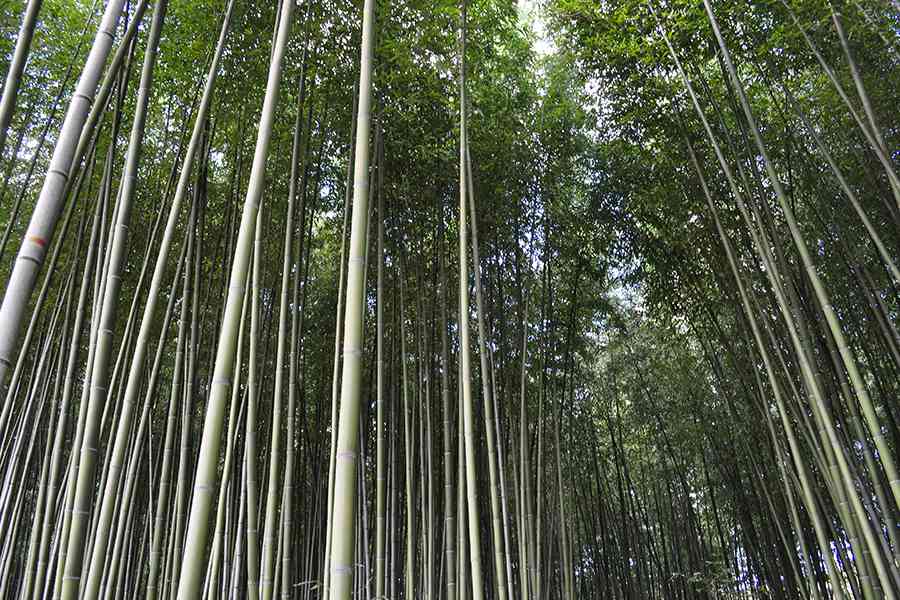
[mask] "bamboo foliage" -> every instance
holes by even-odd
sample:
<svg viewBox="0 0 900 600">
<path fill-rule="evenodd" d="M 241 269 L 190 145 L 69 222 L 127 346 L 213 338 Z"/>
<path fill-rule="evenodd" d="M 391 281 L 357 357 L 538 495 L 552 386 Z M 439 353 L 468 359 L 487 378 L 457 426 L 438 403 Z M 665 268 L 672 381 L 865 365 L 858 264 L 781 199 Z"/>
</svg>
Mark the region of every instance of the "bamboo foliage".
<svg viewBox="0 0 900 600">
<path fill-rule="evenodd" d="M 9 9 L 0 112 L 0 259 L 9 239 L 22 240 L 20 252 L 0 265 L 8 282 L 0 314 L 0 596 L 18 599 L 468 600 L 896 598 L 900 587 L 899 409 L 898 235 L 896 2 L 829 0 L 772 3 L 554 0 L 541 3 L 282 2 L 256 5 L 225 0 L 51 3 L 29 0 Z"/>
</svg>

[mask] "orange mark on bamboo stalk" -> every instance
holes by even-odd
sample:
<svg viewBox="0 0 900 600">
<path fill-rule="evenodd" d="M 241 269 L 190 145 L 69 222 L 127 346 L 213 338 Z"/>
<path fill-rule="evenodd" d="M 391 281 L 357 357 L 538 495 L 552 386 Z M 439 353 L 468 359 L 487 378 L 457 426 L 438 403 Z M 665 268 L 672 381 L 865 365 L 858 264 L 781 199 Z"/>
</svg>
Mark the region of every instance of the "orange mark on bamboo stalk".
<svg viewBox="0 0 900 600">
<path fill-rule="evenodd" d="M 38 236 L 30 235 L 28 237 L 29 240 L 42 247 L 46 247 L 46 240 L 43 238 Z"/>
</svg>

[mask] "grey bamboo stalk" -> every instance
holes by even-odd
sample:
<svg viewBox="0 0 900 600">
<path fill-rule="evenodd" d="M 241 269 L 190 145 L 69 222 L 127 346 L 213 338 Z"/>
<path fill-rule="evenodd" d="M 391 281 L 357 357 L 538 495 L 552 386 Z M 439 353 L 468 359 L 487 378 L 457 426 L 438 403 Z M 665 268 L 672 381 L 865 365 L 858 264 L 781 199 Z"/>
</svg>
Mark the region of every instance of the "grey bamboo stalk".
<svg viewBox="0 0 900 600">
<path fill-rule="evenodd" d="M 125 0 L 110 0 L 107 6 L 61 128 L 46 176 L 20 249 L 0 309 L 0 383 L 4 382 L 6 373 L 11 363 L 18 336 L 20 324 L 27 308 L 37 275 L 45 257 L 47 245 L 52 236 L 62 207 L 63 193 L 77 143 L 113 40 L 118 19 Z"/>
<path fill-rule="evenodd" d="M 466 154 L 467 143 L 465 75 L 466 29 L 466 0 L 463 0 L 461 14 L 460 53 L 460 121 L 459 192 L 460 196 L 459 239 L 460 272 L 459 289 L 459 319 L 461 366 L 460 384 L 462 392 L 463 426 L 465 447 L 466 501 L 468 515 L 469 551 L 471 570 L 472 600 L 482 600 L 483 592 L 479 510 L 477 498 L 477 486 L 474 411 L 472 393 L 471 355 L 469 329 L 468 251 L 467 212 L 467 177 Z"/>
<path fill-rule="evenodd" d="M 134 19 L 127 29 L 108 70 L 88 121 L 81 133 L 73 167 L 68 173 L 62 197 L 66 198 L 74 184 L 76 198 L 85 179 L 83 171 L 76 168 L 82 157 L 88 150 L 92 153 L 97 141 L 98 131 L 93 127 L 99 115 L 106 106 L 106 102 L 119 75 L 119 68 L 132 46 L 130 42 L 136 34 L 138 25 L 146 5 L 146 0 L 142 0 L 135 11 Z M 17 363 L 9 388 L 14 388 L 20 372 L 23 355 L 30 346 L 34 331 L 34 326 L 40 314 L 52 277 L 73 208 L 76 203 L 71 202 L 64 218 L 61 235 L 54 248 L 30 321 L 19 352 L 21 358 Z M 3 428 L 7 415 L 8 404 L 5 404 L 0 419 L 0 430 Z M 34 166 L 38 153 L 36 149 L 29 172 L 29 177 Z M 42 134 L 42 142 L 50 124 L 49 121 Z M 21 192 L 16 203 L 20 202 L 25 189 Z M 5 248 L 6 236 L 2 243 Z M 0 373 L 0 382 L 4 379 Z"/>
<path fill-rule="evenodd" d="M 505 548 L 502 533 L 502 517 L 499 499 L 499 486 L 497 468 L 497 457 L 494 416 L 494 404 L 490 380 L 490 372 L 485 323 L 483 295 L 481 276 L 481 265 L 478 240 L 477 218 L 471 160 L 467 139 L 466 156 L 468 203 L 471 214 L 471 241 L 473 269 L 475 283 L 479 352 L 482 387 L 482 401 L 484 408 L 488 462 L 492 538 L 494 550 L 494 566 L 498 600 L 507 600 L 507 587 L 505 567 Z"/>
<path fill-rule="evenodd" d="M 25 365 L 27 354 L 30 348 L 45 301 L 51 286 L 53 273 L 64 245 L 63 240 L 68 230 L 75 203 L 70 204 L 63 222 L 61 239 L 57 240 L 50 258 L 48 271 L 45 275 L 25 334 L 23 338 L 14 370 L 4 398 L 4 404 L 0 416 L 0 431 L 4 432 L 8 430 L 7 426 L 13 406 L 12 400 Z M 76 186 L 76 197 L 78 196 L 85 179 L 90 179 L 79 174 L 79 180 Z M 95 156 L 96 145 L 92 147 L 91 164 L 87 175 L 93 174 L 93 163 Z M 96 143 L 96 137 L 92 140 Z"/>
<path fill-rule="evenodd" d="M 10 213 L 10 219 L 0 239 L 0 261 L 5 255 L 6 247 L 23 201 L 30 184 L 32 176 L 37 165 L 38 158 L 45 143 L 50 129 L 54 121 L 75 65 L 76 59 L 74 54 L 68 64 L 63 79 L 60 84 L 30 159 L 27 173 Z M 5 198 L 8 183 L 15 165 L 15 161 L 10 161 L 5 176 L 0 198 Z M 88 18 L 80 34 L 76 54 L 79 54 L 85 40 L 87 32 L 92 18 Z M 18 148 L 25 136 L 26 128 L 20 130 L 13 156 L 18 155 Z M 93 17 L 95 5 L 92 5 L 90 13 Z M 95 4 L 99 0 L 94 0 Z"/>
<path fill-rule="evenodd" d="M 253 231 L 256 222 L 265 182 L 265 171 L 280 86 L 283 59 L 290 32 L 293 2 L 285 1 L 282 5 L 278 34 L 270 66 L 251 173 L 230 275 L 228 293 L 216 353 L 214 373 L 204 423 L 184 552 L 185 561 L 178 586 L 178 600 L 188 600 L 198 597 L 201 592 L 209 525 L 209 514 L 216 482 L 224 414 L 230 390 L 240 312 L 247 279 Z"/>
<path fill-rule="evenodd" d="M 358 437 L 365 282 L 363 278 L 367 240 L 367 211 L 369 176 L 369 144 L 374 38 L 374 0 L 365 0 L 363 7 L 359 89 L 354 165 L 352 221 L 347 267 L 347 295 L 344 319 L 344 345 L 340 400 L 340 415 L 335 460 L 334 504 L 329 528 L 331 536 L 329 600 L 350 600 L 353 584 L 354 524 L 357 476 Z"/>
<path fill-rule="evenodd" d="M 68 197 L 72 180 L 76 178 L 81 171 L 82 160 L 98 131 L 98 124 L 107 108 L 111 95 L 117 86 L 124 65 L 126 72 L 130 70 L 136 46 L 136 39 L 138 31 L 148 4 L 148 0 L 140 0 L 135 8 L 134 13 L 111 60 L 83 126 L 71 161 L 71 167 L 68 173 L 66 183 L 62 193 L 63 200 Z M 121 102 L 121 89 L 119 93 Z"/>
<path fill-rule="evenodd" d="M 3 153 L 8 129 L 13 117 L 18 89 L 27 61 L 33 36 L 37 22 L 38 15 L 42 4 L 42 0 L 28 0 L 22 22 L 17 37 L 12 59 L 8 69 L 0 102 L 0 157 Z"/>
</svg>

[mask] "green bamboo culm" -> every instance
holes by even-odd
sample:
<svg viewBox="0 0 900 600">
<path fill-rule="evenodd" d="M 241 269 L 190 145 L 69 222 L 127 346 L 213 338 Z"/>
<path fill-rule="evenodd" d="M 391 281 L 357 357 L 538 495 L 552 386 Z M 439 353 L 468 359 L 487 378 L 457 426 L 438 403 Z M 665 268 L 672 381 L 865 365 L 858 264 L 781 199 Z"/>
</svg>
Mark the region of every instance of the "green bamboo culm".
<svg viewBox="0 0 900 600">
<path fill-rule="evenodd" d="M 356 112 L 356 135 L 354 147 L 352 212 L 350 240 L 347 259 L 347 291 L 344 319 L 343 361 L 340 386 L 340 411 L 335 458 L 334 504 L 329 525 L 331 546 L 328 563 L 330 582 L 327 592 L 331 600 L 349 600 L 354 588 L 354 560 L 359 430 L 360 392 L 362 372 L 363 316 L 365 289 L 365 251 L 367 247 L 369 178 L 369 148 L 373 63 L 375 0 L 365 0 L 363 5 L 358 108 Z"/>
<path fill-rule="evenodd" d="M 254 231 L 265 185 L 265 170 L 280 87 L 283 60 L 291 29 L 293 2 L 285 1 L 281 3 L 277 36 L 274 42 L 252 166 L 229 278 L 228 291 L 216 353 L 214 372 L 204 422 L 184 550 L 184 562 L 178 584 L 177 599 L 187 600 L 199 597 L 205 572 L 210 508 L 216 495 L 219 452 L 227 402 L 230 397 L 238 330 L 247 280 Z"/>
</svg>

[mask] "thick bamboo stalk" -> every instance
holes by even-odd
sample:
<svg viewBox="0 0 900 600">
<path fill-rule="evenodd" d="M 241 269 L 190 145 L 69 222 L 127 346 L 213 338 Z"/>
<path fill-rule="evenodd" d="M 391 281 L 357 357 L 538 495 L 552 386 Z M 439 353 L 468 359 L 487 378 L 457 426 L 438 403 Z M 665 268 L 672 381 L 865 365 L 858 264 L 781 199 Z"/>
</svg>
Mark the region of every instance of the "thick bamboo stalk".
<svg viewBox="0 0 900 600">
<path fill-rule="evenodd" d="M 213 495 L 217 487 L 217 469 L 225 407 L 230 394 L 240 313 L 248 273 L 252 236 L 265 183 L 264 178 L 280 84 L 283 59 L 290 32 L 293 2 L 282 2 L 278 33 L 269 72 L 251 174 L 230 276 L 227 298 L 217 348 L 214 372 L 204 423 L 184 551 L 185 560 L 178 586 L 178 600 L 188 600 L 197 597 L 201 591 L 209 526 L 209 516 Z"/>
<path fill-rule="evenodd" d="M 63 122 L 43 186 L 17 258 L 0 309 L 0 382 L 4 382 L 6 373 L 11 363 L 19 331 L 19 326 L 25 313 L 39 269 L 44 260 L 48 243 L 51 239 L 62 207 L 63 194 L 72 164 L 75 149 L 95 93 L 97 84 L 111 47 L 117 23 L 125 0 L 110 0 L 106 6 L 105 12 Z"/>
<path fill-rule="evenodd" d="M 340 395 L 340 413 L 335 459 L 334 505 L 330 525 L 332 545 L 329 556 L 330 586 L 328 590 L 329 600 L 349 600 L 353 586 L 354 521 L 356 497 L 359 417 L 365 288 L 364 274 L 368 207 L 369 165 L 369 144 L 373 62 L 374 30 L 374 0 L 365 0 L 363 7 L 359 91 L 354 164 L 352 222 L 347 268 L 347 295 L 344 319 L 343 362 Z"/>
</svg>

